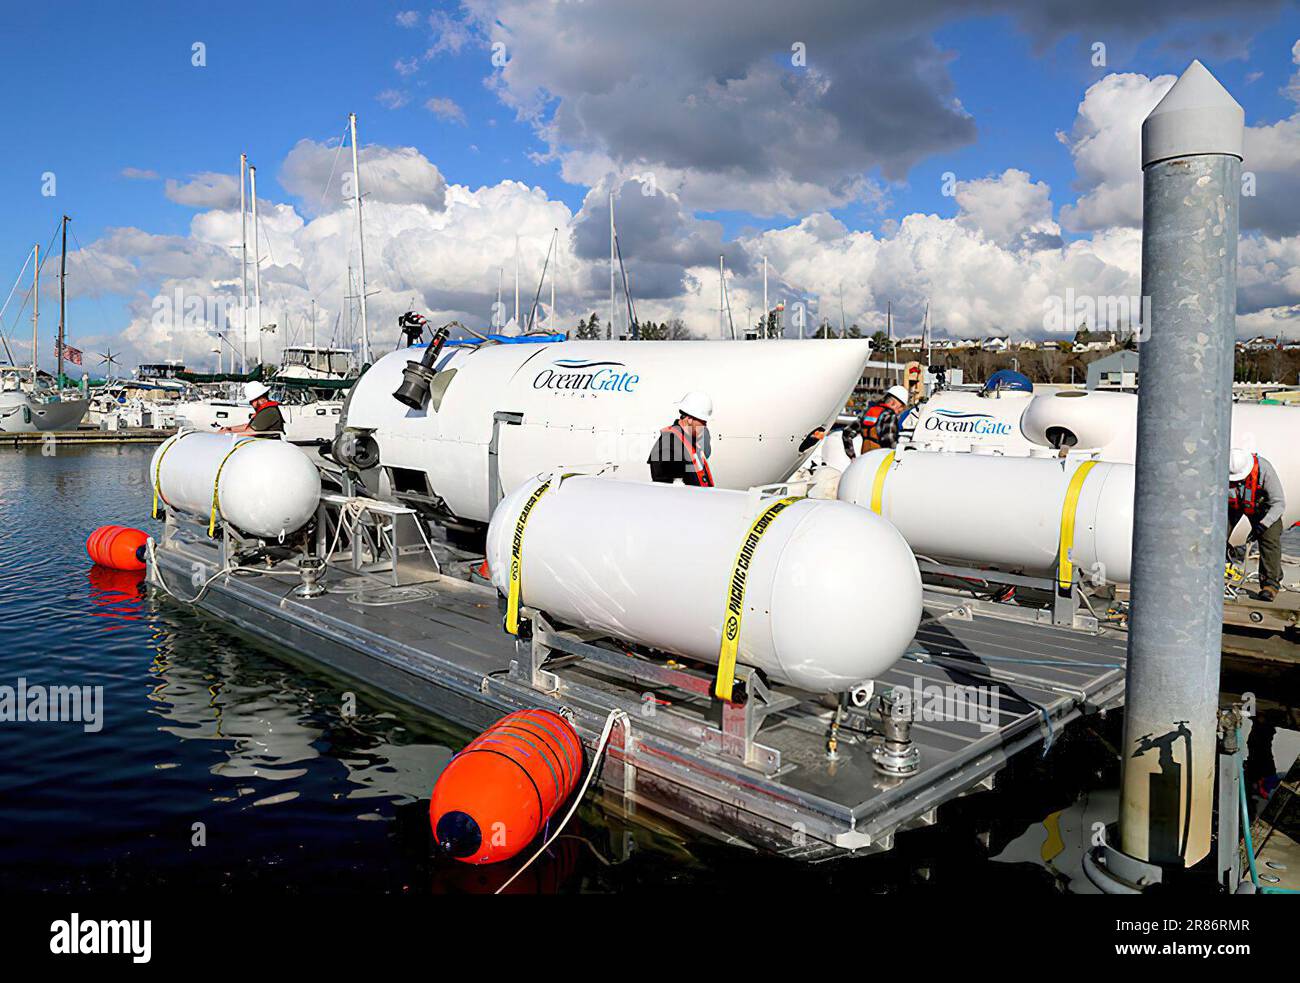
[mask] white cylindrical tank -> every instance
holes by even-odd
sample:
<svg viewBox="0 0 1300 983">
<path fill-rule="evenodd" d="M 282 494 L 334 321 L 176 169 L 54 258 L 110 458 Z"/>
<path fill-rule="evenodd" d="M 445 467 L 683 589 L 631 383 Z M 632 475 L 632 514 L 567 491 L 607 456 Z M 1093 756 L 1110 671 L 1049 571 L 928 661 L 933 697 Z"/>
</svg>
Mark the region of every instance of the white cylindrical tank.
<svg viewBox="0 0 1300 983">
<path fill-rule="evenodd" d="M 163 442 L 152 457 L 148 477 L 162 504 L 174 510 L 198 517 L 210 517 L 216 488 L 216 515 L 247 536 L 277 539 L 297 531 L 313 517 L 321 494 L 320 474 L 309 458 L 296 446 L 273 437 L 252 437 L 242 434 L 217 434 L 183 431 Z"/>
<path fill-rule="evenodd" d="M 685 657 L 717 664 L 732 572 L 755 519 L 775 501 L 743 492 L 574 476 L 552 485 L 529 512 L 522 541 L 521 602 L 563 621 Z M 915 560 L 900 534 L 886 522 L 841 502 L 800 499 L 775 516 L 753 550 L 746 581 L 737 662 L 763 670 L 770 678 L 816 692 L 840 692 L 881 674 L 900 657 L 915 635 L 921 613 L 921 585 Z M 521 509 L 548 475 L 525 482 L 499 504 L 487 532 L 487 558 L 495 586 L 508 594 L 511 547 Z"/>
<path fill-rule="evenodd" d="M 1076 390 L 1036 396 L 1028 404 L 1021 422 L 1021 429 L 1029 440 L 1039 445 L 1048 443 L 1051 428 L 1062 428 L 1071 432 L 1077 440 L 1076 449 L 1088 449 L 1103 460 L 1130 463 L 1135 462 L 1137 427 L 1138 396 L 1127 393 Z M 1274 466 L 1285 489 L 1286 501 L 1283 523 L 1288 527 L 1300 519 L 1300 408 L 1236 402 L 1232 407 L 1232 445 L 1260 454 Z M 1244 542 L 1249 525 L 1243 520 L 1232 537 L 1234 543 Z"/>
<path fill-rule="evenodd" d="M 870 508 L 880 478 L 880 515 L 892 522 L 918 555 L 994 566 L 1005 570 L 1043 573 L 1057 569 L 1063 510 L 1072 477 L 1085 462 L 1081 458 L 1053 459 L 910 450 L 898 452 L 881 476 L 889 451 L 875 450 L 855 461 L 839 481 L 839 500 Z M 1112 583 L 1129 582 L 1135 469 L 1127 464 L 1093 462 L 1078 491 L 1071 561 L 1083 576 Z"/>
</svg>

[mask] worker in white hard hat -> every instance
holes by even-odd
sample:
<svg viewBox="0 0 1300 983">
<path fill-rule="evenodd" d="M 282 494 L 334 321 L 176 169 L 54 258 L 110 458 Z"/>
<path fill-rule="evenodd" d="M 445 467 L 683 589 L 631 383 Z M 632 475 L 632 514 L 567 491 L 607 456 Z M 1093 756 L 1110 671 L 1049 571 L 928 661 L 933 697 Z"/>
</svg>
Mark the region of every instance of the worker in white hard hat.
<svg viewBox="0 0 1300 983">
<path fill-rule="evenodd" d="M 652 481 L 669 483 L 680 481 L 687 485 L 702 487 L 715 487 L 708 460 L 710 449 L 710 437 L 707 424 L 713 413 L 712 399 L 704 392 L 688 392 L 677 405 L 678 419 L 661 431 L 648 459 Z"/>
<path fill-rule="evenodd" d="M 881 448 L 895 448 L 898 443 L 899 417 L 909 403 L 909 396 L 906 389 L 899 384 L 889 388 L 881 399 L 869 405 L 861 420 L 862 453 Z"/>
<path fill-rule="evenodd" d="M 251 405 L 253 411 L 248 423 L 239 426 L 224 428 L 218 432 L 231 433 L 272 434 L 283 434 L 285 430 L 285 422 L 278 403 L 270 398 L 270 390 L 265 384 L 255 381 L 244 383 L 243 392 L 244 399 Z"/>
<path fill-rule="evenodd" d="M 1233 448 L 1229 460 L 1228 518 L 1229 537 L 1243 516 L 1247 519 L 1251 529 L 1247 541 L 1257 541 L 1260 549 L 1259 574 L 1259 599 L 1272 602 L 1281 588 L 1281 536 L 1286 503 L 1282 484 L 1274 468 L 1265 458 L 1248 450 Z"/>
</svg>

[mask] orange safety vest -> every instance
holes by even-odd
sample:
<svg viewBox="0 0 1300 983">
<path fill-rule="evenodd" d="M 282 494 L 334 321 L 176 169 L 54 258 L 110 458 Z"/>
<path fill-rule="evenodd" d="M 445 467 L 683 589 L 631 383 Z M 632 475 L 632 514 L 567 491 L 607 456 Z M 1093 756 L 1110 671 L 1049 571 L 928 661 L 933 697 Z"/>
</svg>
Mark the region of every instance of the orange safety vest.
<svg viewBox="0 0 1300 983">
<path fill-rule="evenodd" d="M 1257 454 L 1253 459 L 1253 466 L 1247 477 L 1241 481 L 1229 484 L 1228 497 L 1229 512 L 1235 512 L 1248 516 L 1252 516 L 1256 513 L 1259 502 L 1259 462 Z"/>
<path fill-rule="evenodd" d="M 682 444 L 692 465 L 700 487 L 714 487 L 714 481 L 706 458 L 697 452 L 693 442 L 689 439 L 680 424 L 675 423 L 665 428 L 660 432 L 674 434 Z"/>
<path fill-rule="evenodd" d="M 862 416 L 861 433 L 863 442 L 862 453 L 881 448 L 876 430 L 881 414 L 886 408 L 883 402 L 878 402 L 870 405 Z"/>
</svg>

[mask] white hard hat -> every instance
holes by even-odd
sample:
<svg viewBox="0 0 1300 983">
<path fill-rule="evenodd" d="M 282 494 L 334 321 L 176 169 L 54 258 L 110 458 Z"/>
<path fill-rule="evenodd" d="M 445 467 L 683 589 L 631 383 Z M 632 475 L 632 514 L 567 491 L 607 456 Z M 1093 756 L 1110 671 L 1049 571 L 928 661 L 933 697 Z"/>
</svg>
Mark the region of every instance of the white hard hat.
<svg viewBox="0 0 1300 983">
<path fill-rule="evenodd" d="M 676 406 L 679 411 L 699 420 L 706 421 L 713 415 L 713 404 L 711 398 L 705 393 L 696 391 L 687 393 Z"/>
<path fill-rule="evenodd" d="M 270 390 L 265 384 L 255 381 L 245 382 L 243 389 L 243 396 L 245 400 L 250 403 L 256 399 L 263 397 L 269 394 Z"/>
<path fill-rule="evenodd" d="M 886 391 L 886 395 L 896 399 L 905 406 L 909 403 L 909 395 L 906 389 L 900 385 L 896 385 L 891 387 Z"/>
<path fill-rule="evenodd" d="M 1250 451 L 1240 448 L 1233 448 L 1230 453 L 1229 466 L 1229 480 L 1235 482 L 1244 480 L 1250 473 L 1254 467 L 1255 457 Z"/>
</svg>

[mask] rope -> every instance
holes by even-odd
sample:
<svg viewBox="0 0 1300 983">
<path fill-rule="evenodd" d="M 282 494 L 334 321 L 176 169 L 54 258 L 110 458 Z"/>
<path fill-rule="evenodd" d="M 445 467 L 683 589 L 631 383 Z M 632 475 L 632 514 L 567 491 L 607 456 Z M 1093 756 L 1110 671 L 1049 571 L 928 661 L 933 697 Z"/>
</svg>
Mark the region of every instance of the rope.
<svg viewBox="0 0 1300 983">
<path fill-rule="evenodd" d="M 559 836 L 578 808 L 595 774 L 608 744 L 615 723 L 622 721 L 626 727 L 629 720 L 627 713 L 620 709 L 613 709 L 608 715 L 593 755 L 592 762 L 584 781 L 574 798 L 569 810 L 551 835 L 547 838 L 535 853 L 507 880 L 493 893 L 500 894 L 524 872 Z"/>
</svg>

